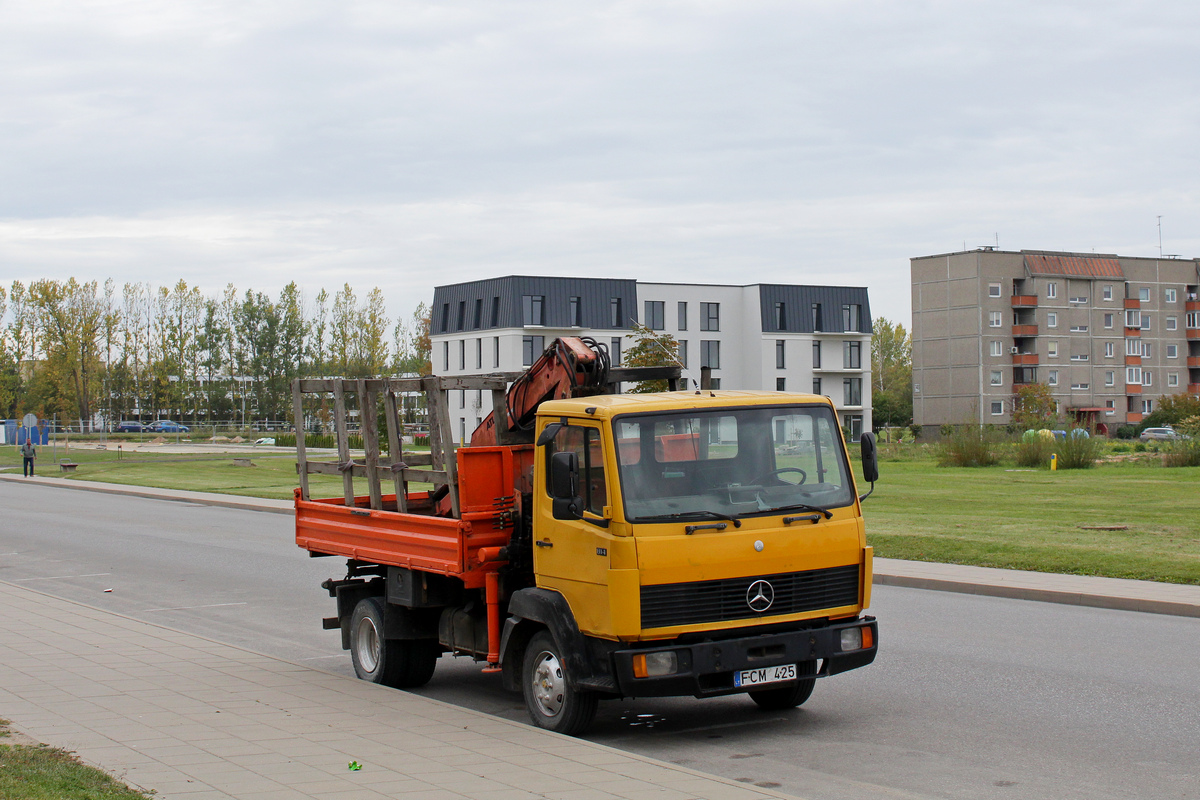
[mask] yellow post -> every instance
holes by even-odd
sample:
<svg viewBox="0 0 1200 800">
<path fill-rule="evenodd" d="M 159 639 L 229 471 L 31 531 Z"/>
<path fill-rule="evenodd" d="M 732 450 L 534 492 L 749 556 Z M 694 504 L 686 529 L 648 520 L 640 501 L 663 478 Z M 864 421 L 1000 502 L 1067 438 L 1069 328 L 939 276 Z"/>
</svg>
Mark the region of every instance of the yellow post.
<svg viewBox="0 0 1200 800">
<path fill-rule="evenodd" d="M 1057 471 L 1057 454 L 1052 454 L 1051 458 L 1050 467 L 1052 471 Z"/>
</svg>

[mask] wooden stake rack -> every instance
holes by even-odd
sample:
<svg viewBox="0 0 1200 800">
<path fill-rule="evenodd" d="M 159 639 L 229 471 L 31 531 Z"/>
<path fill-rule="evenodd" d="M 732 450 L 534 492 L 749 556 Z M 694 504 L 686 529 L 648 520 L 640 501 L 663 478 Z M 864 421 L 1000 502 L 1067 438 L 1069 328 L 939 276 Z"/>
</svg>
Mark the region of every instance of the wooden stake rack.
<svg viewBox="0 0 1200 800">
<path fill-rule="evenodd" d="M 345 506 L 356 507 L 354 477 L 367 479 L 370 509 L 384 510 L 382 483 L 390 481 L 396 497 L 396 511 L 408 513 L 408 481 L 416 481 L 447 487 L 455 518 L 460 515 L 455 445 L 450 422 L 448 395 L 449 390 L 490 391 L 494 415 L 507 431 L 506 389 L 522 373 L 495 373 L 481 376 L 363 379 L 301 379 L 293 382 L 293 421 L 296 432 L 297 464 L 302 500 L 310 500 L 308 474 L 342 475 Z M 309 461 L 306 452 L 303 401 L 304 394 L 327 394 L 333 397 L 334 432 L 337 444 L 337 462 Z M 424 394 L 429 416 L 430 453 L 402 451 L 398 412 L 400 408 L 399 397 L 406 394 Z M 364 452 L 363 460 L 355 460 L 350 454 L 346 397 L 357 395 Z M 384 401 L 388 457 L 381 454 L 377 414 L 380 397 Z M 431 469 L 413 469 L 428 465 Z"/>
</svg>

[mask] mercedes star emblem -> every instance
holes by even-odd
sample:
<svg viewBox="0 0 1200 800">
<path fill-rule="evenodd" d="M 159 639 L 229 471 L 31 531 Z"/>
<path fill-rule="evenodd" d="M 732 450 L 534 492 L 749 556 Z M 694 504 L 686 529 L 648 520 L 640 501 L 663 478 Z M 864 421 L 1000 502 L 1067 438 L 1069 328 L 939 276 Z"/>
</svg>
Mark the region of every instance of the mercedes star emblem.
<svg viewBox="0 0 1200 800">
<path fill-rule="evenodd" d="M 760 613 L 769 609 L 773 603 L 774 599 L 774 591 L 772 586 L 768 581 L 762 580 L 756 580 L 749 587 L 746 594 L 746 600 L 749 607 L 753 610 Z"/>
</svg>

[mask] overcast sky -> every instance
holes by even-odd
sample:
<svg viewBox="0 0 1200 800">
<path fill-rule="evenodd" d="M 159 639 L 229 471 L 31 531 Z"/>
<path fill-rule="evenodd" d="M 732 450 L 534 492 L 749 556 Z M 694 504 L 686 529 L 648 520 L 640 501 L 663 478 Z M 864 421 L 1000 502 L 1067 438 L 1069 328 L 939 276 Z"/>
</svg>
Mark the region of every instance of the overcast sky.
<svg viewBox="0 0 1200 800">
<path fill-rule="evenodd" d="M 1155 2 L 878 2 L 847 0 L 639 2 L 306 2 L 302 0 L 113 1 L 0 0 L 0 283 L 48 278 L 190 283 L 213 295 L 228 283 L 271 293 L 295 279 L 310 297 L 321 287 L 383 288 L 393 314 L 407 314 L 439 284 L 512 274 L 548 274 L 736 284 L 775 282 L 868 286 L 874 314 L 909 324 L 909 257 L 982 246 L 1156 255 L 1161 214 L 1163 252 L 1200 256 L 1200 2 Z"/>
</svg>

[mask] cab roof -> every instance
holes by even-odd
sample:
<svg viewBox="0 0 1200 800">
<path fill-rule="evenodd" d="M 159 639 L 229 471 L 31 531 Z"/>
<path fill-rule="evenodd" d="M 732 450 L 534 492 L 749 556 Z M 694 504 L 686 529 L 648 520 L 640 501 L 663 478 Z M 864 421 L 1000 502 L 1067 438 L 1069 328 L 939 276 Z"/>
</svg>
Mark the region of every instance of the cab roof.
<svg viewBox="0 0 1200 800">
<path fill-rule="evenodd" d="M 773 391 L 727 390 L 682 391 L 636 394 L 603 395 L 546 401 L 538 409 L 539 416 L 578 415 L 594 407 L 593 417 L 610 418 L 619 414 L 696 409 L 704 410 L 763 405 L 816 404 L 832 406 L 831 400 L 824 396 Z"/>
</svg>

